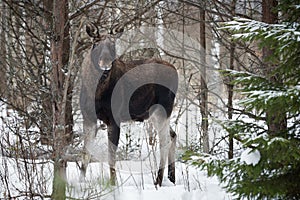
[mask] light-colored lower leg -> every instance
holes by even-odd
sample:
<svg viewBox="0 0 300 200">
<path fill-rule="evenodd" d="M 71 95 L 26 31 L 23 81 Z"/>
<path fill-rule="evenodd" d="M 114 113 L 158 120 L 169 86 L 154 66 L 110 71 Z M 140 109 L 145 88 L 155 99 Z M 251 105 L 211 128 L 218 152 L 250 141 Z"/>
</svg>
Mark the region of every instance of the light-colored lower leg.
<svg viewBox="0 0 300 200">
<path fill-rule="evenodd" d="M 116 162 L 116 151 L 118 146 L 120 133 L 120 125 L 114 124 L 108 126 L 108 151 L 110 171 L 110 181 L 112 185 L 116 185 L 116 170 L 115 166 Z"/>
<path fill-rule="evenodd" d="M 89 147 L 90 149 L 93 141 L 94 141 L 96 134 L 96 123 L 83 122 L 84 139 L 84 143 L 82 159 L 82 165 L 80 169 L 81 171 L 80 179 L 83 180 L 85 179 L 87 167 L 91 159 L 91 154 L 89 150 Z"/>
<path fill-rule="evenodd" d="M 161 186 L 163 177 L 164 169 L 166 164 L 166 160 L 168 156 L 170 147 L 171 145 L 171 141 L 169 123 L 170 122 L 169 118 L 167 118 L 164 108 L 158 105 L 153 109 L 153 111 L 150 119 L 153 124 L 154 128 L 157 130 L 159 138 L 160 158 L 159 170 L 155 184 L 157 184 Z"/>
</svg>

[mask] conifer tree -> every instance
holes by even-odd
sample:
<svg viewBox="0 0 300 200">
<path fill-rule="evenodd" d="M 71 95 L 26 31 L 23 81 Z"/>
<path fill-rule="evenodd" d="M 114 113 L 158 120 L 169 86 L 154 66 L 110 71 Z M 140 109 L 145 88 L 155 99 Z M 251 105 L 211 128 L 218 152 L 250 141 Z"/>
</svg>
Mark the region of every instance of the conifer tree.
<svg viewBox="0 0 300 200">
<path fill-rule="evenodd" d="M 268 48 L 272 53 L 262 60 L 262 70 L 266 63 L 274 67 L 268 73 L 254 74 L 247 72 L 236 71 L 230 70 L 225 72 L 226 75 L 232 77 L 234 86 L 238 86 L 236 91 L 243 95 L 243 99 L 239 101 L 239 106 L 244 107 L 243 112 L 239 113 L 242 116 L 249 115 L 244 118 L 240 117 L 233 120 L 221 122 L 229 134 L 242 143 L 244 148 L 239 157 L 227 160 L 213 159 L 207 159 L 201 166 L 206 167 L 209 175 L 217 175 L 224 184 L 227 190 L 233 193 L 238 199 L 242 198 L 253 199 L 300 199 L 300 56 L 300 26 L 299 21 L 300 3 L 296 4 L 294 1 L 286 0 L 280 2 L 276 8 L 282 17 L 277 24 L 270 24 L 263 22 L 241 18 L 236 18 L 232 21 L 225 24 L 223 28 L 232 32 L 232 35 L 235 40 L 242 40 L 249 43 L 254 42 L 258 43 L 261 49 Z M 275 127 L 270 135 L 270 123 L 268 115 L 273 116 L 272 123 L 275 124 L 286 117 L 286 128 Z M 201 158 L 195 160 L 192 156 L 194 164 L 199 165 Z"/>
</svg>

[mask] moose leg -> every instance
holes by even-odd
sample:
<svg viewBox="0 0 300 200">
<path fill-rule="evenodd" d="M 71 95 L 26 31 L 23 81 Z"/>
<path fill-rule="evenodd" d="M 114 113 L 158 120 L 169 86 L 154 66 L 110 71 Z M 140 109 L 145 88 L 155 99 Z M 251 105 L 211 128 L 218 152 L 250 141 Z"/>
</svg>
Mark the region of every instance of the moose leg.
<svg viewBox="0 0 300 200">
<path fill-rule="evenodd" d="M 84 139 L 83 156 L 82 161 L 82 165 L 80 169 L 81 171 L 80 180 L 84 180 L 85 179 L 87 167 L 91 159 L 91 155 L 89 151 L 90 146 L 96 135 L 96 122 L 93 122 L 86 120 L 85 119 L 83 123 Z"/>
<path fill-rule="evenodd" d="M 118 146 L 120 134 L 120 127 L 116 124 L 112 124 L 108 126 L 108 154 L 109 158 L 110 174 L 110 181 L 112 185 L 115 185 L 116 183 L 116 172 L 115 168 L 116 160 L 116 151 Z"/>
<path fill-rule="evenodd" d="M 159 136 L 160 160 L 160 161 L 158 173 L 156 181 L 155 185 L 156 184 L 158 184 L 160 186 L 161 186 L 163 178 L 164 170 L 166 164 L 166 160 L 168 155 L 170 144 L 169 125 L 169 119 L 163 119 L 165 120 L 161 121 L 162 125 L 160 130 L 158 132 Z"/>
<path fill-rule="evenodd" d="M 171 144 L 169 151 L 168 158 L 168 177 L 171 182 L 175 184 L 175 157 L 176 141 L 177 136 L 175 132 L 175 131 L 170 128 Z"/>
<path fill-rule="evenodd" d="M 170 138 L 170 134 L 169 119 L 166 115 L 165 109 L 161 106 L 160 105 L 156 105 L 152 107 L 150 111 L 152 110 L 150 119 L 152 123 L 158 134 L 159 138 L 160 157 L 160 161 L 159 168 L 155 184 L 161 186 L 163 178 L 164 169 L 166 164 L 166 160 L 168 155 L 170 144 L 171 139 Z"/>
</svg>

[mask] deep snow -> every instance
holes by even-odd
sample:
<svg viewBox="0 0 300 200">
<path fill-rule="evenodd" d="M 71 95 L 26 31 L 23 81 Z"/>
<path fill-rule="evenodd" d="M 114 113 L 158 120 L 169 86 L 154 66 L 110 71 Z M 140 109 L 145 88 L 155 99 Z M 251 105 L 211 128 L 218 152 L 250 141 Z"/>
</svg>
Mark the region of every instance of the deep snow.
<svg viewBox="0 0 300 200">
<path fill-rule="evenodd" d="M 105 132 L 101 131 L 98 133 L 93 155 L 100 161 L 89 164 L 85 181 L 80 181 L 80 171 L 76 162 L 68 162 L 67 171 L 67 187 L 66 194 L 69 199 L 79 199 L 132 200 L 158 200 L 162 199 L 167 200 L 213 200 L 232 199 L 232 196 L 219 186 L 219 181 L 215 177 L 209 178 L 205 172 L 179 161 L 176 162 L 176 186 L 167 179 L 167 169 L 166 169 L 162 187 L 156 187 L 153 185 L 157 163 L 155 157 L 159 158 L 157 148 L 149 147 L 146 143 L 147 136 L 143 133 L 147 127 L 138 123 L 135 128 L 124 126 L 122 132 L 123 141 L 125 144 L 124 133 L 138 133 L 132 140 L 132 146 L 139 144 L 141 150 L 134 151 L 138 154 L 131 154 L 128 160 L 122 160 L 117 162 L 117 186 L 113 187 L 108 184 L 109 176 L 109 171 L 106 156 L 107 148 L 106 144 L 107 138 Z M 16 199 L 29 199 L 25 195 L 29 187 L 36 194 L 50 196 L 52 191 L 53 169 L 53 162 L 47 159 L 33 160 L 28 160 L 20 158 L 8 158 L 0 154 L 0 199 L 7 198 L 8 194 L 12 196 L 20 196 Z M 13 125 L 19 123 L 17 114 L 11 110 L 7 110 L 6 106 L 0 104 L 1 109 L 0 128 L 0 139 L 1 145 L 5 145 L 9 141 L 12 148 L 21 147 L 18 138 L 11 130 L 6 127 L 6 123 Z M 184 135 L 178 130 L 178 146 L 185 141 L 181 139 Z M 29 148 L 42 148 L 38 144 Z M 122 141 L 119 148 L 121 152 L 124 150 L 124 144 L 122 150 Z M 178 147 L 177 152 L 177 159 L 179 154 L 180 149 Z M 76 127 L 77 131 L 81 131 L 81 127 Z M 140 159 L 135 155 L 140 154 Z M 34 199 L 41 199 L 40 196 Z M 7 120 L 13 120 L 9 123 Z"/>
</svg>

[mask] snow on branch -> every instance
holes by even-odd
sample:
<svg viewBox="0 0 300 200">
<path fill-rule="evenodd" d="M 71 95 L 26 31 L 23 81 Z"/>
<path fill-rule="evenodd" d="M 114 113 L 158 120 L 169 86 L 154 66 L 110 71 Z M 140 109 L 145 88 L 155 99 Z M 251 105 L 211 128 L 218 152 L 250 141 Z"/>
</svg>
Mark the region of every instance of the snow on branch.
<svg viewBox="0 0 300 200">
<path fill-rule="evenodd" d="M 291 41 L 296 42 L 300 42 L 300 25 L 297 23 L 289 23 L 273 24 L 269 24 L 262 22 L 254 20 L 243 18 L 234 18 L 234 20 L 232 21 L 226 22 L 224 26 L 219 29 L 223 29 L 228 30 L 232 32 L 234 32 L 233 33 L 232 37 L 236 39 L 243 39 L 250 40 L 266 38 L 273 38 L 276 40 L 284 42 L 289 42 Z"/>
</svg>

